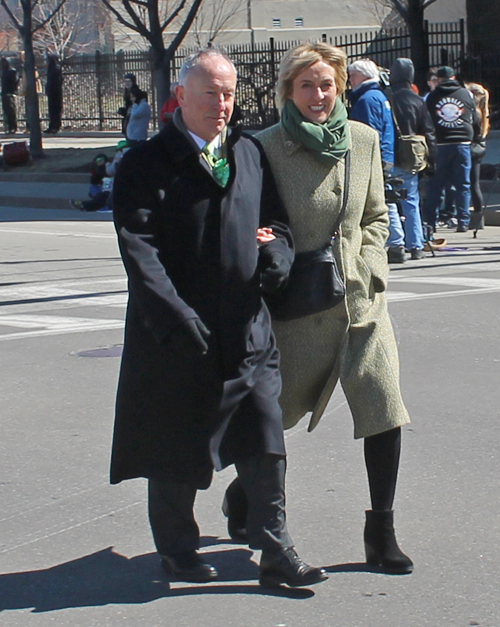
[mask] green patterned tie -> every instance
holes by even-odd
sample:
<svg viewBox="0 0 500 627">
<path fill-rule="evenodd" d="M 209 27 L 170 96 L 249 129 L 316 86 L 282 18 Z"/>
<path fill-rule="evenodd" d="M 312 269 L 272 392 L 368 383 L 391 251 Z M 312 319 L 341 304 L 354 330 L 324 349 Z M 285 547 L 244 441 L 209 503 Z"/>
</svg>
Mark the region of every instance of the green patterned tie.
<svg viewBox="0 0 500 627">
<path fill-rule="evenodd" d="M 225 187 L 228 182 L 230 174 L 230 170 L 228 162 L 226 158 L 220 158 L 215 155 L 215 147 L 210 142 L 203 148 L 202 154 L 211 168 L 213 177 L 221 187 Z"/>
</svg>

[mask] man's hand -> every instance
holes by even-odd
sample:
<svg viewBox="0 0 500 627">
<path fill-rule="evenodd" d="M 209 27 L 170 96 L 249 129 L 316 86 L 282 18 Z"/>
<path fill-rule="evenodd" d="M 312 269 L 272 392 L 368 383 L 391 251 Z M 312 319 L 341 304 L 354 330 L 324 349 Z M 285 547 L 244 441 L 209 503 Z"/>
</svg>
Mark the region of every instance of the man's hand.
<svg viewBox="0 0 500 627">
<path fill-rule="evenodd" d="M 186 321 L 174 330 L 169 343 L 175 348 L 181 352 L 188 350 L 195 350 L 198 354 L 203 355 L 207 354 L 208 350 L 208 345 L 207 340 L 211 333 L 199 318 L 194 318 Z"/>
<path fill-rule="evenodd" d="M 286 283 L 290 268 L 290 263 L 284 256 L 279 253 L 274 252 L 269 255 L 261 273 L 261 287 L 264 293 L 272 293 L 277 291 Z"/>
</svg>

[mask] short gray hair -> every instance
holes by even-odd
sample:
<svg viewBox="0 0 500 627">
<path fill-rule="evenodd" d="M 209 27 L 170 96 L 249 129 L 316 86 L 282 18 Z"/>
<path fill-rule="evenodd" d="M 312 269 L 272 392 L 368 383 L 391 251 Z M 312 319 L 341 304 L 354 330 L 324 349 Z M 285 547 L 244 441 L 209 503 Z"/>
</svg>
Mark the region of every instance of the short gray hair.
<svg viewBox="0 0 500 627">
<path fill-rule="evenodd" d="M 218 57 L 223 59 L 229 63 L 234 70 L 235 74 L 238 74 L 234 63 L 228 55 L 223 50 L 212 47 L 210 48 L 203 48 L 186 57 L 179 73 L 178 84 L 181 86 L 185 86 L 186 80 L 189 73 L 202 62 L 204 58 L 211 57 Z"/>
<path fill-rule="evenodd" d="M 378 66 L 371 60 L 366 58 L 354 62 L 348 66 L 348 72 L 354 71 L 358 72 L 369 79 L 374 79 L 379 80 L 380 76 Z"/>
</svg>

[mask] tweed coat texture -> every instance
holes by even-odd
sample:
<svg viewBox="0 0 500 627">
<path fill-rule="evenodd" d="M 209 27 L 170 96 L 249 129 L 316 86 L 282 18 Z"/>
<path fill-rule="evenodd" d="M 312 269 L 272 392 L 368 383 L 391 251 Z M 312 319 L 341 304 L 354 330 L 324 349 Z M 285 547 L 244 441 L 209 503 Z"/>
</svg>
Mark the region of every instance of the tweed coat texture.
<svg viewBox="0 0 500 627">
<path fill-rule="evenodd" d="M 385 293 L 388 275 L 387 256 L 384 247 L 388 233 L 388 213 L 384 198 L 383 178 L 378 133 L 366 125 L 350 120 L 351 144 L 350 179 L 348 201 L 339 236 L 334 243 L 334 253 L 346 283 L 346 297 L 343 303 L 330 310 L 288 322 L 272 322 L 281 356 L 282 392 L 280 399 L 285 428 L 293 427 L 307 412 L 312 412 L 309 430 L 317 426 L 339 379 L 352 412 L 355 438 L 367 437 L 409 423 L 409 416 L 400 393 L 398 352 L 388 311 Z M 316 249 L 328 242 L 342 205 L 344 176 L 344 161 L 331 166 L 319 162 L 299 144 L 295 143 L 281 125 L 276 125 L 257 134 L 267 155 L 283 201 L 287 210 L 297 253 Z"/>
<path fill-rule="evenodd" d="M 117 395 L 111 467 L 111 483 L 139 476 L 158 479 L 174 479 L 201 489 L 210 485 L 212 471 L 261 453 L 285 455 L 282 415 L 278 400 L 281 386 L 276 345 L 267 308 L 263 304 L 260 286 L 260 269 L 265 269 L 273 252 L 288 261 L 283 267 L 286 277 L 293 259 L 293 244 L 286 218 L 263 148 L 253 138 L 241 135 L 241 129 L 234 129 L 227 141 L 231 175 L 226 187 L 219 186 L 195 144 L 171 122 L 157 136 L 129 150 L 119 165 L 114 187 L 114 218 L 121 254 L 128 275 L 129 291 L 124 344 Z M 202 355 L 178 336 L 183 322 L 199 317 L 210 331 L 207 355 Z M 258 248 L 255 230 L 260 226 L 271 227 L 277 239 Z"/>
</svg>

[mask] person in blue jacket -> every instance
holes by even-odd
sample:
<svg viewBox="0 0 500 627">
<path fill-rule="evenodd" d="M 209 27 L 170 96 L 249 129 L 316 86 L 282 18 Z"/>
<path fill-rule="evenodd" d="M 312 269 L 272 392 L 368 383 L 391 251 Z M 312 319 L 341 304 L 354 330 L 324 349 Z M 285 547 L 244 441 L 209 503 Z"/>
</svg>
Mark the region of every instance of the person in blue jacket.
<svg viewBox="0 0 500 627">
<path fill-rule="evenodd" d="M 349 80 L 352 90 L 349 95 L 351 105 L 350 118 L 357 121 L 367 124 L 379 132 L 383 167 L 385 173 L 389 174 L 394 165 L 395 137 L 394 123 L 390 103 L 380 87 L 380 78 L 378 69 L 375 63 L 368 59 L 362 59 L 352 63 L 348 67 Z M 396 204 L 389 203 L 390 233 L 387 242 L 389 263 L 404 263 L 405 257 L 404 232 Z"/>
</svg>

